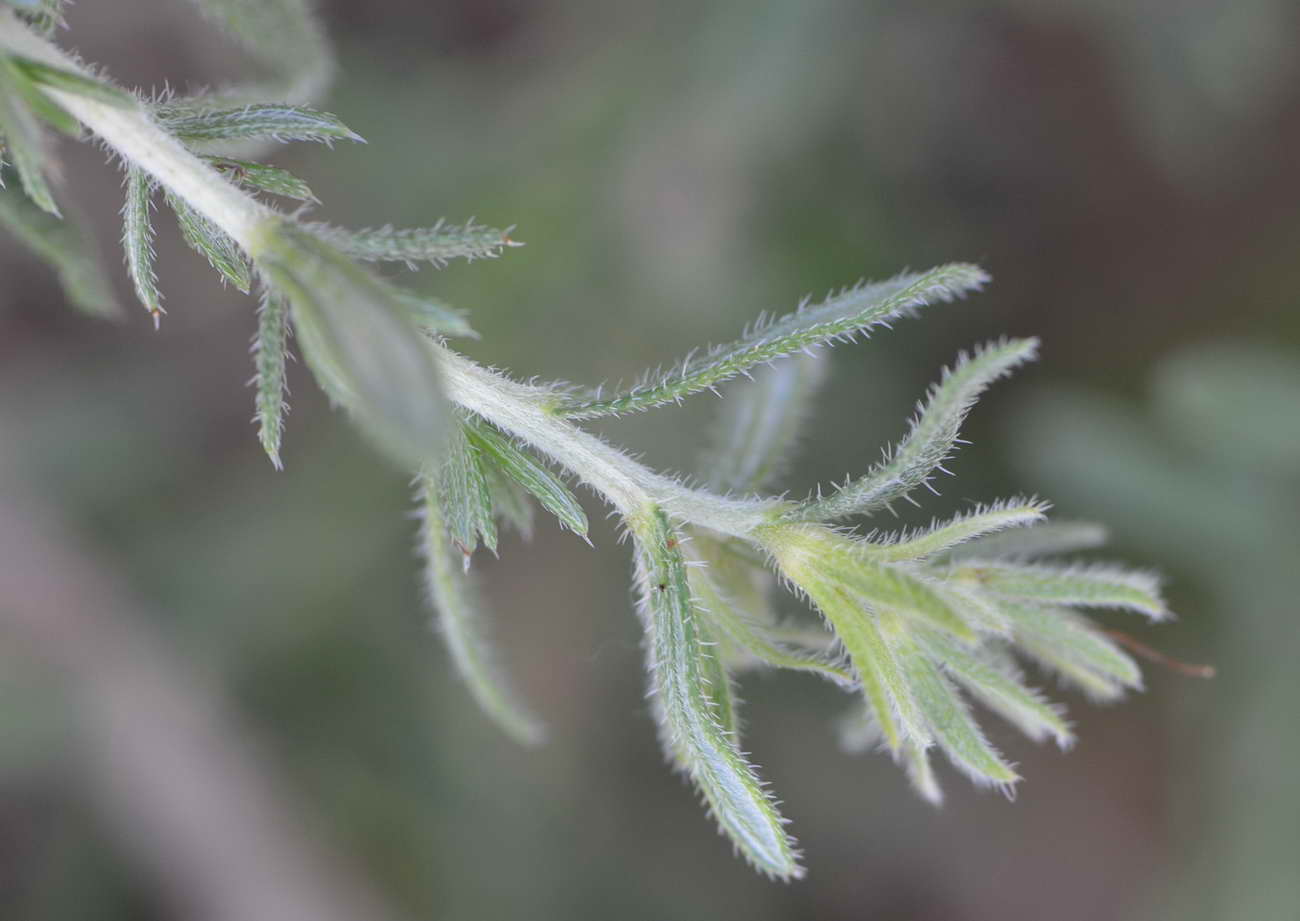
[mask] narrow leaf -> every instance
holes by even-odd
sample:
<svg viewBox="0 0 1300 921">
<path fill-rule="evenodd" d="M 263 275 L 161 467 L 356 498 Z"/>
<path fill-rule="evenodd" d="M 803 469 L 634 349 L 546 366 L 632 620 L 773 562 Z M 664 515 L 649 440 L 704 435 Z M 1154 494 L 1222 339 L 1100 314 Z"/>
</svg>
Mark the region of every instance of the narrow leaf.
<svg viewBox="0 0 1300 921">
<path fill-rule="evenodd" d="M 257 138 L 267 138 L 281 142 L 301 141 L 331 144 L 337 140 L 362 141 L 361 137 L 350 129 L 335 115 L 303 106 L 280 104 L 252 104 L 231 109 L 209 110 L 198 108 L 191 104 L 171 105 L 164 104 L 155 109 L 155 115 L 163 128 L 185 142 L 224 141 Z"/>
<path fill-rule="evenodd" d="M 1045 513 L 1050 507 L 1049 503 L 1036 500 L 1012 499 L 977 508 L 973 511 L 918 532 L 897 534 L 869 540 L 865 544 L 872 556 L 883 562 L 892 562 L 924 559 L 949 550 L 974 538 L 1012 528 L 1026 527 L 1045 520 Z"/>
<path fill-rule="evenodd" d="M 327 393 L 344 406 L 373 441 L 408 469 L 416 469 L 437 458 L 451 413 L 444 402 L 436 360 L 426 335 L 416 328 L 404 303 L 392 295 L 392 289 L 322 242 L 285 222 L 263 236 L 257 264 L 266 281 L 289 298 L 297 340 L 309 367 Z"/>
<path fill-rule="evenodd" d="M 989 592 L 1005 596 L 1070 606 L 1117 608 L 1135 611 L 1158 621 L 1171 616 L 1160 595 L 1159 580 L 1153 574 L 1100 564 L 1053 566 L 1045 564 L 1030 564 L 970 562 L 954 570 L 953 577 L 977 583 Z"/>
<path fill-rule="evenodd" d="M 184 200 L 165 191 L 165 200 L 175 215 L 184 240 L 196 252 L 205 257 L 211 266 L 227 281 L 244 293 L 250 293 L 252 279 L 251 270 L 247 260 L 237 244 L 222 230 L 205 217 L 190 207 Z"/>
<path fill-rule="evenodd" d="M 531 538 L 534 525 L 534 507 L 526 490 L 517 482 L 509 477 L 497 466 L 489 466 L 486 472 L 488 485 L 492 500 L 494 518 L 504 522 L 515 529 L 526 540 Z"/>
<path fill-rule="evenodd" d="M 1037 339 L 1005 341 L 988 345 L 969 356 L 962 355 L 952 369 L 946 369 L 940 382 L 931 389 L 928 400 L 920 406 L 908 434 L 886 459 L 871 469 L 865 476 L 847 483 L 831 495 L 809 500 L 787 514 L 792 519 L 825 521 L 872 512 L 906 496 L 917 487 L 927 483 L 934 471 L 942 465 L 954 448 L 962 422 L 980 394 L 993 382 L 1037 354 Z"/>
<path fill-rule="evenodd" d="M 793 846 L 772 799 L 722 723 L 727 715 L 716 712 L 716 698 L 708 683 L 716 667 L 709 661 L 713 653 L 700 629 L 698 608 L 694 604 L 677 538 L 660 509 L 650 509 L 632 522 L 637 544 L 637 566 L 642 612 L 648 633 L 651 679 L 667 747 L 702 792 L 720 826 L 746 859 L 763 873 L 782 879 L 796 878 L 802 875 Z"/>
<path fill-rule="evenodd" d="M 422 328 L 442 336 L 455 337 L 478 338 L 478 334 L 470 325 L 465 313 L 435 298 L 422 294 L 418 294 L 385 282 L 385 287 L 390 291 L 390 296 L 403 305 L 414 323 Z"/>
<path fill-rule="evenodd" d="M 446 526 L 453 543 L 462 553 L 465 569 L 480 540 L 495 554 L 497 547 L 497 532 L 494 519 L 494 505 L 486 474 L 486 464 L 478 444 L 470 438 L 469 426 L 463 423 L 454 427 L 446 446 L 443 461 L 436 478 Z"/>
<path fill-rule="evenodd" d="M 57 217 L 60 213 L 52 194 L 45 173 L 49 157 L 45 135 L 25 96 L 24 90 L 30 87 L 29 81 L 17 72 L 8 56 L 0 54 L 0 136 L 5 138 L 9 158 L 28 197 L 42 210 Z"/>
<path fill-rule="evenodd" d="M 483 629 L 484 618 L 480 599 L 470 573 L 465 572 L 459 562 L 460 553 L 449 545 L 438 498 L 439 490 L 429 477 L 420 480 L 419 500 L 422 512 L 420 548 L 426 562 L 425 579 L 428 596 L 438 616 L 438 625 L 460 675 L 483 710 L 509 735 L 521 744 L 534 745 L 544 740 L 544 728 L 513 691 L 496 663 Z"/>
<path fill-rule="evenodd" d="M 916 647 L 905 630 L 894 621 L 889 638 L 899 646 L 897 655 L 910 686 L 938 745 L 953 764 L 966 773 L 975 783 L 993 785 L 1007 789 L 1020 779 L 1012 767 L 1005 762 L 987 740 L 972 716 L 968 705 L 932 660 Z"/>
<path fill-rule="evenodd" d="M 568 418 L 585 419 L 635 412 L 678 401 L 691 394 L 711 388 L 754 367 L 810 347 L 861 334 L 937 302 L 948 301 L 981 287 L 989 278 L 979 267 L 954 263 L 919 274 L 907 274 L 885 282 L 861 285 L 847 290 L 815 306 L 805 306 L 772 322 L 761 322 L 736 341 L 686 358 L 668 371 L 648 375 L 641 383 L 607 398 L 599 394 L 569 397 L 555 412 Z"/>
<path fill-rule="evenodd" d="M 152 316 L 156 325 L 164 312 L 154 268 L 154 257 L 152 216 L 154 183 L 143 171 L 131 164 L 126 168 L 125 199 L 122 211 L 123 225 L 122 241 L 128 273 L 138 298 Z"/>
<path fill-rule="evenodd" d="M 710 488 L 721 493 L 756 491 L 766 486 L 781 472 L 791 452 L 811 402 L 825 376 L 827 362 L 823 352 L 787 357 L 757 371 L 750 380 L 732 383 L 725 392 L 717 427 L 716 445 L 700 466 Z"/>
<path fill-rule="evenodd" d="M 1142 685 L 1141 673 L 1133 659 L 1102 634 L 1085 618 L 1068 609 L 1043 605 L 1008 603 L 1001 606 L 1013 624 L 1015 647 L 1098 700 L 1111 700 L 1121 695 L 1125 688 L 1140 689 Z"/>
<path fill-rule="evenodd" d="M 480 419 L 470 418 L 465 423 L 465 433 L 470 443 L 506 474 L 532 494 L 545 509 L 556 517 L 564 526 L 585 539 L 588 531 L 588 519 L 577 499 L 560 478 L 525 449 Z"/>
<path fill-rule="evenodd" d="M 462 226 L 441 221 L 429 228 L 395 228 L 391 226 L 353 230 L 320 223 L 305 224 L 306 228 L 350 256 L 365 261 L 403 262 L 412 267 L 421 262 L 428 262 L 440 268 L 453 259 L 495 258 L 505 247 L 522 245 L 510 239 L 507 231 L 474 224 L 472 219 Z"/>
<path fill-rule="evenodd" d="M 278 470 L 282 469 L 280 450 L 284 416 L 287 411 L 286 395 L 287 391 L 286 361 L 288 353 L 289 309 L 285 298 L 278 292 L 263 288 L 258 314 L 258 325 L 253 347 L 256 370 L 256 409 L 255 420 L 258 426 L 259 439 L 274 468 Z"/>
<path fill-rule="evenodd" d="M 319 199 L 315 196 L 306 182 L 281 168 L 248 160 L 226 157 L 210 156 L 204 158 L 220 171 L 239 184 L 276 195 L 310 203 L 319 203 Z"/>
<path fill-rule="evenodd" d="M 937 661 L 972 695 L 1036 741 L 1051 736 L 1063 750 L 1073 743 L 1074 736 L 1059 707 L 1049 702 L 1038 690 L 1028 687 L 1012 662 L 1004 656 L 997 656 L 986 649 L 972 651 L 934 631 L 925 631 L 918 640 L 928 654 Z"/>
<path fill-rule="evenodd" d="M 15 55 L 11 59 L 16 69 L 34 83 L 77 95 L 122 108 L 131 108 L 137 105 L 135 97 L 105 80 L 57 67 L 29 58 Z"/>
</svg>

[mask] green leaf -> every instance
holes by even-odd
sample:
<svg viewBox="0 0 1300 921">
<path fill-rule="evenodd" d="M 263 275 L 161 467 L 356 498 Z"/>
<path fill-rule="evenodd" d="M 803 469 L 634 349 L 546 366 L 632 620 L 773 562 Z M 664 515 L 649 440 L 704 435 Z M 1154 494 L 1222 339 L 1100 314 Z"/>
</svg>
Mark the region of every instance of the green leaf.
<svg viewBox="0 0 1300 921">
<path fill-rule="evenodd" d="M 471 445 L 495 466 L 533 495 L 543 507 L 573 532 L 586 539 L 588 530 L 588 519 L 577 499 L 560 478 L 525 449 L 480 419 L 470 417 L 465 424 L 465 433 Z"/>
<path fill-rule="evenodd" d="M 426 563 L 425 574 L 426 590 L 438 617 L 438 625 L 460 675 L 481 707 L 510 737 L 524 745 L 535 745 L 544 740 L 544 728 L 512 689 L 497 664 L 483 629 L 484 618 L 481 601 L 471 576 L 459 563 L 460 553 L 449 545 L 439 497 L 440 490 L 429 476 L 420 479 L 419 497 L 422 513 L 420 548 Z"/>
<path fill-rule="evenodd" d="M 1083 522 L 1046 522 L 1027 528 L 987 535 L 949 550 L 945 556 L 953 560 L 976 559 L 1004 559 L 1023 560 L 1098 547 L 1106 541 L 1106 529 L 1100 525 Z"/>
<path fill-rule="evenodd" d="M 258 426 L 259 439 L 275 470 L 283 469 L 280 452 L 284 416 L 286 412 L 288 339 L 289 307 L 283 295 L 276 291 L 263 287 L 258 314 L 258 323 L 253 348 L 256 370 L 256 407 L 255 420 Z"/>
<path fill-rule="evenodd" d="M 720 827 L 744 856 L 759 871 L 782 880 L 802 876 L 795 850 L 773 801 L 722 722 L 729 717 L 716 711 L 716 696 L 709 676 L 717 674 L 712 649 L 700 627 L 700 614 L 693 600 L 677 536 L 660 508 L 650 508 L 630 522 L 636 541 L 637 568 L 643 617 L 649 638 L 648 647 L 652 685 L 666 746 L 701 791 Z"/>
<path fill-rule="evenodd" d="M 252 161 L 218 156 L 203 157 L 217 169 L 239 184 L 276 195 L 310 203 L 320 203 L 306 182 L 284 169 Z"/>
<path fill-rule="evenodd" d="M 1142 685 L 1140 670 L 1134 660 L 1103 635 L 1085 618 L 1066 608 L 1009 602 L 1001 606 L 1013 625 L 1013 640 L 1016 648 L 1098 700 L 1111 700 L 1121 696 L 1125 688 L 1140 689 Z"/>
<path fill-rule="evenodd" d="M 390 290 L 392 297 L 403 305 L 414 322 L 420 327 L 442 336 L 455 337 L 478 338 L 477 332 L 470 326 L 466 314 L 438 299 L 425 295 L 416 293 L 385 282 L 385 286 Z"/>
<path fill-rule="evenodd" d="M 129 276 L 139 299 L 152 316 L 156 327 L 164 311 L 161 305 L 161 296 L 153 266 L 155 255 L 153 244 L 152 199 L 155 184 L 143 171 L 132 165 L 126 167 L 125 199 L 122 211 L 123 225 L 122 243 Z"/>
<path fill-rule="evenodd" d="M 865 545 L 873 557 L 883 562 L 894 562 L 924 559 L 949 550 L 974 538 L 1013 528 L 1023 528 L 1045 520 L 1045 514 L 1051 504 L 1039 500 L 1009 499 L 986 506 L 980 506 L 970 512 L 926 529 L 911 533 L 906 532 L 869 539 Z"/>
<path fill-rule="evenodd" d="M 937 302 L 948 301 L 981 287 L 989 278 L 979 267 L 954 263 L 919 274 L 906 274 L 885 282 L 861 285 L 844 291 L 815 306 L 805 306 L 772 322 L 761 322 L 736 341 L 707 350 L 703 355 L 691 355 L 666 372 L 651 373 L 635 386 L 608 397 L 599 394 L 567 397 L 554 411 L 559 415 L 577 420 L 635 412 L 678 401 L 691 394 L 712 388 L 754 367 L 814 346 L 851 338 Z"/>
<path fill-rule="evenodd" d="M 1038 344 L 1036 338 L 993 343 L 975 351 L 971 356 L 962 355 L 952 369 L 945 369 L 941 381 L 931 389 L 928 400 L 920 406 L 907 436 L 886 458 L 862 477 L 847 483 L 831 495 L 808 500 L 788 513 L 787 517 L 795 520 L 826 521 L 872 512 L 908 495 L 914 489 L 928 482 L 933 472 L 941 466 L 954 449 L 962 422 L 978 397 L 990 384 L 1022 363 L 1035 357 Z"/>
<path fill-rule="evenodd" d="M 91 240 L 82 231 L 78 215 L 72 212 L 66 220 L 61 220 L 38 208 L 29 197 L 16 190 L 3 187 L 3 174 L 0 172 L 0 224 L 8 228 L 20 242 L 54 269 L 68 299 L 73 306 L 90 315 L 105 317 L 118 317 L 121 313 L 109 277 Z"/>
<path fill-rule="evenodd" d="M 688 577 L 701 611 L 711 624 L 714 633 L 729 646 L 769 666 L 814 673 L 845 687 L 856 687 L 857 679 L 846 666 L 787 644 L 777 630 L 768 602 L 765 582 L 772 580 L 769 573 L 758 571 L 725 551 L 715 540 L 696 534 L 687 546 L 691 556 L 704 565 L 690 567 Z"/>
<path fill-rule="evenodd" d="M 166 191 L 165 200 L 175 215 L 184 240 L 196 252 L 205 257 L 211 266 L 227 281 L 246 294 L 251 291 L 252 275 L 248 262 L 240 248 L 226 233 L 180 198 Z"/>
<path fill-rule="evenodd" d="M 895 618 L 887 613 L 881 616 L 889 639 L 896 648 L 896 657 L 935 741 L 952 763 L 967 774 L 977 784 L 994 785 L 1006 790 L 1020 779 L 1012 767 L 1005 762 L 987 740 L 972 716 L 969 707 L 936 664 L 915 645 L 908 630 Z"/>
<path fill-rule="evenodd" d="M 355 230 L 318 223 L 305 224 L 306 228 L 353 258 L 365 261 L 402 262 L 413 268 L 419 262 L 428 262 L 439 268 L 454 259 L 496 258 L 505 247 L 523 245 L 509 239 L 509 231 L 474 224 L 472 219 L 464 225 L 455 225 L 441 220 L 429 228 L 395 228 L 391 226 Z"/>
<path fill-rule="evenodd" d="M 437 459 L 451 414 L 444 400 L 436 360 L 427 336 L 416 328 L 404 303 L 368 272 L 311 235 L 300 231 L 288 222 L 282 222 L 265 231 L 257 242 L 257 266 L 266 282 L 289 298 L 297 340 L 307 364 L 330 397 L 348 408 L 354 419 L 377 445 L 405 467 L 413 470 Z"/>
<path fill-rule="evenodd" d="M 27 195 L 41 210 L 58 217 L 60 212 L 51 192 L 45 173 L 50 158 L 44 133 L 29 104 L 30 82 L 16 70 L 8 56 L 0 53 L 0 137 L 4 137 L 11 162 Z"/>
<path fill-rule="evenodd" d="M 790 356 L 758 370 L 750 379 L 731 384 L 725 392 L 717 425 L 714 448 L 700 465 L 708 486 L 715 491 L 724 493 L 745 493 L 759 490 L 768 485 L 782 470 L 791 452 L 811 402 L 825 376 L 826 364 L 823 352 Z"/>
<path fill-rule="evenodd" d="M 35 31 L 47 36 L 67 25 L 63 12 L 67 4 L 67 0 L 7 0 L 32 27 Z"/>
<path fill-rule="evenodd" d="M 122 108 L 134 108 L 138 103 L 134 96 L 103 79 L 65 69 L 15 54 L 11 59 L 15 68 L 33 83 L 81 96 Z"/>
<path fill-rule="evenodd" d="M 230 109 L 212 110 L 197 108 L 193 104 L 165 105 L 155 108 L 155 116 L 164 129 L 185 142 L 200 142 L 266 138 L 281 142 L 302 141 L 332 144 L 335 140 L 363 141 L 361 137 L 349 129 L 336 115 L 306 107 L 283 104 L 252 104 Z"/>
<path fill-rule="evenodd" d="M 534 507 L 529 497 L 529 493 L 517 482 L 509 477 L 498 466 L 489 466 L 486 471 L 487 482 L 492 499 L 494 518 L 504 522 L 512 527 L 526 540 L 531 539 L 534 523 Z"/>
<path fill-rule="evenodd" d="M 471 439 L 468 425 L 464 422 L 454 427 L 446 445 L 442 464 L 436 475 L 439 499 L 448 531 L 454 545 L 461 551 L 465 568 L 481 540 L 495 554 L 497 547 L 497 533 L 494 517 L 494 504 L 486 473 L 487 463 L 476 441 Z"/>
<path fill-rule="evenodd" d="M 1171 616 L 1160 595 L 1158 578 L 1153 574 L 1101 564 L 1055 566 L 1043 564 L 989 563 L 975 562 L 961 566 L 953 571 L 953 578 L 977 584 L 988 592 L 1004 596 L 1069 606 L 1100 607 L 1125 609 L 1144 614 L 1153 620 L 1164 620 Z"/>
<path fill-rule="evenodd" d="M 977 650 L 971 650 L 934 631 L 923 631 L 919 637 L 920 644 L 931 658 L 940 663 L 971 695 L 1036 741 L 1051 736 L 1063 750 L 1072 744 L 1074 736 L 1058 705 L 1051 704 L 1038 690 L 1026 686 L 1021 675 L 1007 656 L 995 652 L 987 646 Z"/>
</svg>

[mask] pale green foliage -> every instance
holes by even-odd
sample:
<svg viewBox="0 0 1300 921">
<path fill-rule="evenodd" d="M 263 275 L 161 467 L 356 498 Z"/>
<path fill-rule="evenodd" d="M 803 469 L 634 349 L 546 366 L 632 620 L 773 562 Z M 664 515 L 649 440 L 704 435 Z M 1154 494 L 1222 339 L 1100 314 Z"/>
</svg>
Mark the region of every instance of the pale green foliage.
<svg viewBox="0 0 1300 921">
<path fill-rule="evenodd" d="M 317 223 L 306 225 L 310 230 L 348 255 L 364 261 L 402 262 L 413 268 L 419 262 L 428 262 L 440 268 L 453 259 L 491 258 L 499 255 L 504 247 L 520 245 L 509 239 L 508 232 L 475 224 L 471 221 L 462 226 L 441 221 L 428 228 L 398 228 L 388 227 L 353 230 Z"/>
<path fill-rule="evenodd" d="M 542 725 L 519 700 L 496 665 L 491 645 L 485 640 L 482 605 L 471 575 L 460 563 L 462 551 L 449 546 L 439 489 L 430 477 L 420 481 L 419 498 L 421 513 L 420 548 L 425 560 L 425 584 L 429 599 L 438 614 L 438 625 L 459 672 L 480 705 L 510 736 L 523 744 L 538 744 L 545 738 Z"/>
<path fill-rule="evenodd" d="M 141 169 L 129 165 L 126 170 L 125 199 L 122 211 L 123 227 L 122 241 L 128 273 L 138 298 L 155 320 L 164 312 L 154 267 L 153 228 L 151 218 L 154 183 Z"/>
<path fill-rule="evenodd" d="M 127 171 L 123 242 L 136 293 L 156 319 L 162 308 L 152 265 L 151 191 L 159 183 L 188 243 L 241 291 L 261 282 L 255 349 L 257 434 L 273 464 L 279 468 L 290 329 L 315 380 L 388 457 L 417 474 L 428 594 L 453 661 L 474 698 L 512 737 L 530 743 L 541 739 L 541 726 L 513 692 L 488 644 L 470 566 L 477 546 L 500 550 L 499 522 L 532 533 L 533 501 L 585 540 L 588 516 L 552 462 L 610 504 L 632 536 L 652 695 L 666 754 L 696 784 L 723 833 L 756 869 L 783 880 L 803 873 L 783 819 L 740 747 L 738 676 L 755 665 L 812 673 L 855 695 L 852 735 L 859 746 L 879 743 L 900 763 L 921 796 L 941 800 L 933 748 L 978 784 L 1010 790 L 1020 777 L 978 726 L 969 701 L 977 701 L 1032 737 L 1068 745 L 1073 737 L 1060 708 L 1027 681 L 1016 662 L 1024 657 L 1101 700 L 1142 685 L 1136 663 L 1079 609 L 1114 608 L 1159 620 L 1169 616 L 1153 576 L 1109 565 L 1052 562 L 1050 556 L 1095 546 L 1103 535 L 1095 526 L 1045 524 L 1046 503 L 1031 498 L 997 501 L 920 530 L 860 535 L 835 522 L 880 511 L 931 480 L 958 443 L 961 424 L 984 388 L 1036 354 L 1036 339 L 999 341 L 961 357 L 930 391 L 903 439 L 862 477 L 800 503 L 760 494 L 789 457 L 825 369 L 817 350 L 978 289 L 988 278 L 978 267 L 957 263 L 855 287 L 750 329 L 734 342 L 705 350 L 609 396 L 554 384 L 520 384 L 452 353 L 441 336 L 474 334 L 465 316 L 435 298 L 403 291 L 357 261 L 432 262 L 499 255 L 511 242 L 506 233 L 473 224 L 352 231 L 282 213 L 254 192 L 316 203 L 305 182 L 230 149 L 259 140 L 360 140 L 336 116 L 305 107 L 302 99 L 241 98 L 242 91 L 146 105 L 95 75 L 0 7 L 0 131 L 29 203 L 4 190 L 0 216 L 60 268 L 71 293 L 85 306 L 102 301 L 69 236 L 48 229 L 54 207 L 42 121 L 78 136 L 87 127 L 120 156 Z M 730 384 L 698 490 L 658 474 L 576 425 L 577 420 L 648 410 L 743 377 Z M 301 0 L 208 0 L 203 6 L 267 64 L 284 48 L 284 78 L 301 88 L 316 78 L 301 56 L 320 45 L 320 33 Z M 781 586 L 817 609 L 824 630 L 780 613 Z"/>
<path fill-rule="evenodd" d="M 257 328 L 252 349 L 255 361 L 256 410 L 255 419 L 261 444 L 276 470 L 282 468 L 280 452 L 284 416 L 287 411 L 286 395 L 287 391 L 286 363 L 288 358 L 289 308 L 284 296 L 265 288 L 261 293 Z"/>
<path fill-rule="evenodd" d="M 636 564 L 642 617 L 647 632 L 651 686 L 667 751 L 698 787 L 717 821 L 744 857 L 762 872 L 782 879 L 802 876 L 793 844 L 772 799 L 736 745 L 733 714 L 728 710 L 719 711 L 716 701 L 725 676 L 714 664 L 718 654 L 699 627 L 701 614 L 693 598 L 680 546 L 681 538 L 660 509 L 652 508 L 630 523 L 636 543 Z"/>
<path fill-rule="evenodd" d="M 650 373 L 637 385 L 608 397 L 599 394 L 569 397 L 555 409 L 559 415 L 578 420 L 635 412 L 678 401 L 691 394 L 712 388 L 757 366 L 802 350 L 839 340 L 848 340 L 932 304 L 949 301 L 981 287 L 989 278 L 979 267 L 963 264 L 952 264 L 921 273 L 901 275 L 888 281 L 854 286 L 814 306 L 802 305 L 796 311 L 771 321 L 761 320 L 734 342 L 709 348 L 700 355 L 691 354 L 669 370 Z"/>
</svg>

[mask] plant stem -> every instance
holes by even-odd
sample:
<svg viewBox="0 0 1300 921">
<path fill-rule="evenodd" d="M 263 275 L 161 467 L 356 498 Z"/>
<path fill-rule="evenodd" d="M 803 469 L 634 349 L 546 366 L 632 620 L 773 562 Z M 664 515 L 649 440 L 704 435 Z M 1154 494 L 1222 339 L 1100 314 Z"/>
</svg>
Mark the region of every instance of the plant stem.
<svg viewBox="0 0 1300 921">
<path fill-rule="evenodd" d="M 553 394 L 545 389 L 522 385 L 472 362 L 440 344 L 430 343 L 441 370 L 449 398 L 552 458 L 603 497 L 625 518 L 656 503 L 680 520 L 735 536 L 745 536 L 769 520 L 785 504 L 777 500 L 741 500 L 693 489 L 653 471 L 601 439 L 556 416 L 548 407 Z M 156 124 L 142 104 L 119 106 L 49 87 L 41 88 L 125 161 L 149 173 L 166 190 L 222 229 L 255 260 L 261 250 L 263 236 L 284 218 L 234 185 Z M 9 10 L 0 10 L 0 47 L 59 68 L 93 76 L 79 61 L 25 27 Z"/>
</svg>

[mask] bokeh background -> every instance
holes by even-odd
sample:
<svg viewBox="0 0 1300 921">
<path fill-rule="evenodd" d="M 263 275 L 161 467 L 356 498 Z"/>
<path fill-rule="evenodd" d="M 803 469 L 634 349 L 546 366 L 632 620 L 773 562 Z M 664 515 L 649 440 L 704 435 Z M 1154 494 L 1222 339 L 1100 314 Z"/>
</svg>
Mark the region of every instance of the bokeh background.
<svg viewBox="0 0 1300 921">
<path fill-rule="evenodd" d="M 505 657 L 553 731 L 544 749 L 518 751 L 476 712 L 428 628 L 418 589 L 407 480 L 369 450 L 296 367 L 284 473 L 272 471 L 253 438 L 248 348 L 254 303 L 219 285 L 169 227 L 157 242 L 169 314 L 156 334 L 141 310 L 114 326 L 71 313 L 49 271 L 8 238 L 0 240 L 0 493 L 49 522 L 48 554 L 19 552 L 27 520 L 10 519 L 6 586 L 53 580 L 86 604 L 77 623 L 94 624 L 100 579 L 131 600 L 128 629 L 219 710 L 216 728 L 271 784 L 282 837 L 328 855 L 337 889 L 364 889 L 394 917 L 440 919 L 1263 919 L 1300 918 L 1300 613 L 1291 581 L 1300 553 L 1300 137 L 1300 8 L 1288 0 L 1005 0 L 919 4 L 838 0 L 613 3 L 590 0 L 332 0 L 323 11 L 341 55 L 341 77 L 325 102 L 370 144 L 284 149 L 275 160 L 310 180 L 328 220 L 359 225 L 476 217 L 528 243 L 499 259 L 411 275 L 409 283 L 471 310 L 483 338 L 464 350 L 519 375 L 616 381 L 834 286 L 960 258 L 985 264 L 996 281 L 985 293 L 834 353 L 832 377 L 786 488 L 798 491 L 866 467 L 955 351 L 1003 333 L 1042 336 L 1042 362 L 991 392 L 971 420 L 955 473 L 925 516 L 1012 492 L 1045 494 L 1064 516 L 1108 522 L 1115 556 L 1165 571 L 1178 622 L 1156 630 L 1122 617 L 1107 619 L 1178 657 L 1219 666 L 1211 683 L 1150 667 L 1147 694 L 1102 710 L 1068 698 L 1082 741 L 1066 756 L 988 725 L 1028 778 L 1014 803 L 946 775 L 950 803 L 938 812 L 915 798 L 887 757 L 841 754 L 832 728 L 844 700 L 816 680 L 758 674 L 746 681 L 748 747 L 783 797 L 811 870 L 804 883 L 772 885 L 736 862 L 684 784 L 664 767 L 647 710 L 625 548 L 589 495 L 595 550 L 552 527 L 482 563 Z M 226 747 L 121 786 L 100 756 L 116 744 L 129 764 L 149 764 L 153 711 L 175 691 L 152 685 L 106 729 L 96 703 L 96 641 L 52 666 L 12 635 L 0 649 L 0 916 L 16 919 L 206 918 L 193 876 L 148 857 L 149 808 L 176 796 L 197 838 L 228 809 L 203 809 L 201 767 L 223 776 Z M 240 56 L 181 2 L 78 3 L 65 38 L 127 83 L 148 87 L 218 83 L 241 72 Z M 660 468 L 690 470 L 715 407 L 710 395 L 601 429 Z M 95 150 L 67 146 L 65 199 L 80 200 L 113 257 L 120 181 Z"/>
</svg>

